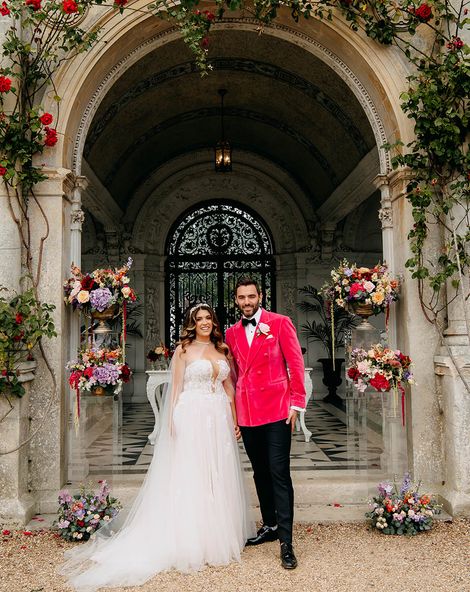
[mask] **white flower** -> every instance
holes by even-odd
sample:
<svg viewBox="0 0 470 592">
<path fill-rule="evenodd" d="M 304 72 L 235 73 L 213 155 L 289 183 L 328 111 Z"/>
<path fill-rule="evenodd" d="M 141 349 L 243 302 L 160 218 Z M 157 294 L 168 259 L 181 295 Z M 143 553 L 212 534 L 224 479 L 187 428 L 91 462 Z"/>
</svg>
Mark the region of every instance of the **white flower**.
<svg viewBox="0 0 470 592">
<path fill-rule="evenodd" d="M 72 534 L 72 538 L 76 538 L 78 534 L 77 532 L 73 532 Z"/>
<path fill-rule="evenodd" d="M 105 521 L 109 521 L 110 519 L 111 518 L 107 515 L 105 516 L 104 516 L 103 520 Z"/>
<path fill-rule="evenodd" d="M 365 290 L 370 293 L 371 292 L 374 290 L 375 286 L 372 282 L 368 281 L 367 281 L 363 283 Z"/>
<path fill-rule="evenodd" d="M 258 325 L 258 329 L 259 333 L 266 335 L 268 335 L 270 331 L 270 326 L 267 324 L 263 323 L 259 323 Z"/>
<path fill-rule="evenodd" d="M 99 514 L 94 514 L 93 518 L 97 520 L 100 518 Z"/>
<path fill-rule="evenodd" d="M 414 510 L 410 509 L 409 511 L 408 509 L 408 515 L 409 517 L 413 517 L 415 514 Z"/>
<path fill-rule="evenodd" d="M 77 538 L 80 539 L 84 536 L 83 535 L 82 533 L 77 533 Z"/>
<path fill-rule="evenodd" d="M 91 513 L 91 512 L 89 509 L 87 512 L 87 515 L 90 515 Z"/>
<path fill-rule="evenodd" d="M 89 526 L 86 528 L 86 532 L 90 532 L 94 529 L 90 526 Z"/>
</svg>

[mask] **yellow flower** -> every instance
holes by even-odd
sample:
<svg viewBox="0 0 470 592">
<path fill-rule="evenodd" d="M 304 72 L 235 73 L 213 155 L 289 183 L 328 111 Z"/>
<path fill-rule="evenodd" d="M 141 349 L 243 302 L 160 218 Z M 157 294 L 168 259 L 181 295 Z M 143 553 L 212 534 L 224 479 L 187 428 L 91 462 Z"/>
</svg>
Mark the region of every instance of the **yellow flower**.
<svg viewBox="0 0 470 592">
<path fill-rule="evenodd" d="M 89 292 L 90 291 L 82 290 L 78 293 L 77 298 L 78 302 L 83 303 L 89 302 L 90 295 Z"/>
<path fill-rule="evenodd" d="M 384 294 L 381 292 L 374 292 L 371 297 L 374 304 L 380 305 L 383 303 L 384 299 Z"/>
</svg>

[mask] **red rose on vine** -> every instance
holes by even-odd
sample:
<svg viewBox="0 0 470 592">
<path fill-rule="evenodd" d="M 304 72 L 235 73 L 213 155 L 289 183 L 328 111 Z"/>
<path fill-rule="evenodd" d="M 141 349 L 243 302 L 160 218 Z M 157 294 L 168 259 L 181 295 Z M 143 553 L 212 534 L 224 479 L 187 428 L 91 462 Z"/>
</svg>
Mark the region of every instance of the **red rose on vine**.
<svg viewBox="0 0 470 592">
<path fill-rule="evenodd" d="M 11 88 L 12 82 L 9 78 L 4 76 L 0 76 L 0 93 L 4 93 L 9 92 Z"/>
<path fill-rule="evenodd" d="M 2 16 L 6 16 L 10 14 L 10 11 L 5 1 L 3 1 L 0 7 L 0 13 Z"/>
<path fill-rule="evenodd" d="M 1 166 L 0 167 L 0 176 L 4 176 L 7 172 L 7 169 L 5 167 Z"/>
<path fill-rule="evenodd" d="M 76 1 L 74 0 L 63 0 L 63 10 L 66 14 L 70 14 L 77 13 L 78 11 L 78 5 Z"/>
<path fill-rule="evenodd" d="M 45 145 L 50 147 L 55 145 L 58 141 L 56 129 L 52 128 L 45 127 L 46 137 L 44 143 Z"/>
<path fill-rule="evenodd" d="M 215 14 L 210 11 L 206 10 L 202 12 L 203 13 L 208 21 L 210 22 L 214 20 L 215 18 Z"/>
<path fill-rule="evenodd" d="M 350 378 L 355 381 L 360 375 L 360 374 L 359 370 L 355 367 L 350 367 L 347 372 L 349 378 Z"/>
<path fill-rule="evenodd" d="M 114 0 L 114 2 L 115 6 L 124 7 L 128 2 L 128 0 Z"/>
<path fill-rule="evenodd" d="M 416 16 L 420 21 L 424 22 L 428 22 L 433 16 L 431 8 L 428 4 L 424 3 L 414 10 L 415 17 Z"/>
<path fill-rule="evenodd" d="M 17 324 L 21 324 L 23 321 L 23 315 L 21 313 L 17 313 L 15 317 L 15 321 Z"/>
<path fill-rule="evenodd" d="M 41 0 L 26 0 L 25 3 L 26 6 L 30 6 L 34 11 L 37 11 L 41 9 Z"/>
<path fill-rule="evenodd" d="M 53 120 L 53 116 L 52 115 L 48 113 L 45 113 L 39 118 L 41 123 L 46 126 L 50 125 L 51 124 Z"/>
<path fill-rule="evenodd" d="M 209 39 L 207 36 L 202 39 L 200 44 L 202 48 L 207 49 L 209 45 Z"/>
<path fill-rule="evenodd" d="M 124 364 L 121 368 L 120 372 L 122 381 L 125 383 L 129 382 L 131 374 L 131 370 L 129 366 L 126 364 Z"/>
</svg>

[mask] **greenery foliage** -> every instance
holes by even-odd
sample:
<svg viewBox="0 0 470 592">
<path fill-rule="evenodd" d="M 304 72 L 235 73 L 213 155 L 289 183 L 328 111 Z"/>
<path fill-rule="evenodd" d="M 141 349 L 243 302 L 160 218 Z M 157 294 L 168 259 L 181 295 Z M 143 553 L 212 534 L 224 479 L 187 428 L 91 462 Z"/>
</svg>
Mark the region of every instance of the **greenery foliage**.
<svg viewBox="0 0 470 592">
<path fill-rule="evenodd" d="M 298 291 L 305 298 L 298 304 L 298 308 L 308 314 L 312 314 L 317 315 L 318 320 L 309 320 L 301 326 L 301 333 L 305 336 L 308 341 L 321 343 L 328 355 L 331 359 L 338 348 L 344 348 L 345 342 L 345 335 L 361 322 L 360 318 L 348 313 L 345 308 L 334 303 L 333 308 L 334 322 L 333 326 L 334 338 L 333 344 L 332 326 L 331 303 L 325 300 L 320 292 L 312 286 L 308 285 Z"/>
<path fill-rule="evenodd" d="M 42 337 L 52 337 L 56 335 L 52 317 L 53 305 L 41 303 L 37 300 L 32 289 L 17 295 L 10 299 L 0 296 L 0 394 L 10 394 L 22 397 L 25 389 L 19 381 L 18 367 L 20 362 L 26 359 L 32 359 L 32 351 Z"/>
</svg>

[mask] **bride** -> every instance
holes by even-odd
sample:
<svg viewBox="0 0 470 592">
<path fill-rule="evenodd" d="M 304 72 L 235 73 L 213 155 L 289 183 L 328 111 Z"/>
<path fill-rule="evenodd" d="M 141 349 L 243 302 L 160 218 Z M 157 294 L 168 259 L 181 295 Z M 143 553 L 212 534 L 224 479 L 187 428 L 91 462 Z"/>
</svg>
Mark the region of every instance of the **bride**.
<svg viewBox="0 0 470 592">
<path fill-rule="evenodd" d="M 214 310 L 203 302 L 191 308 L 187 313 L 180 341 L 172 360 L 172 382 L 167 388 L 154 455 L 143 485 L 127 516 L 122 511 L 108 526 L 101 529 L 83 547 L 66 552 L 68 560 L 60 569 L 77 591 L 92 591 L 105 586 L 111 587 L 140 585 L 158 572 L 174 568 L 183 572 L 201 569 L 206 565 L 224 565 L 234 560 L 239 561 L 246 539 L 254 533 L 250 519 L 236 440 L 240 437 L 236 416 L 233 386 L 230 377 L 229 349 L 224 343 Z"/>
</svg>

